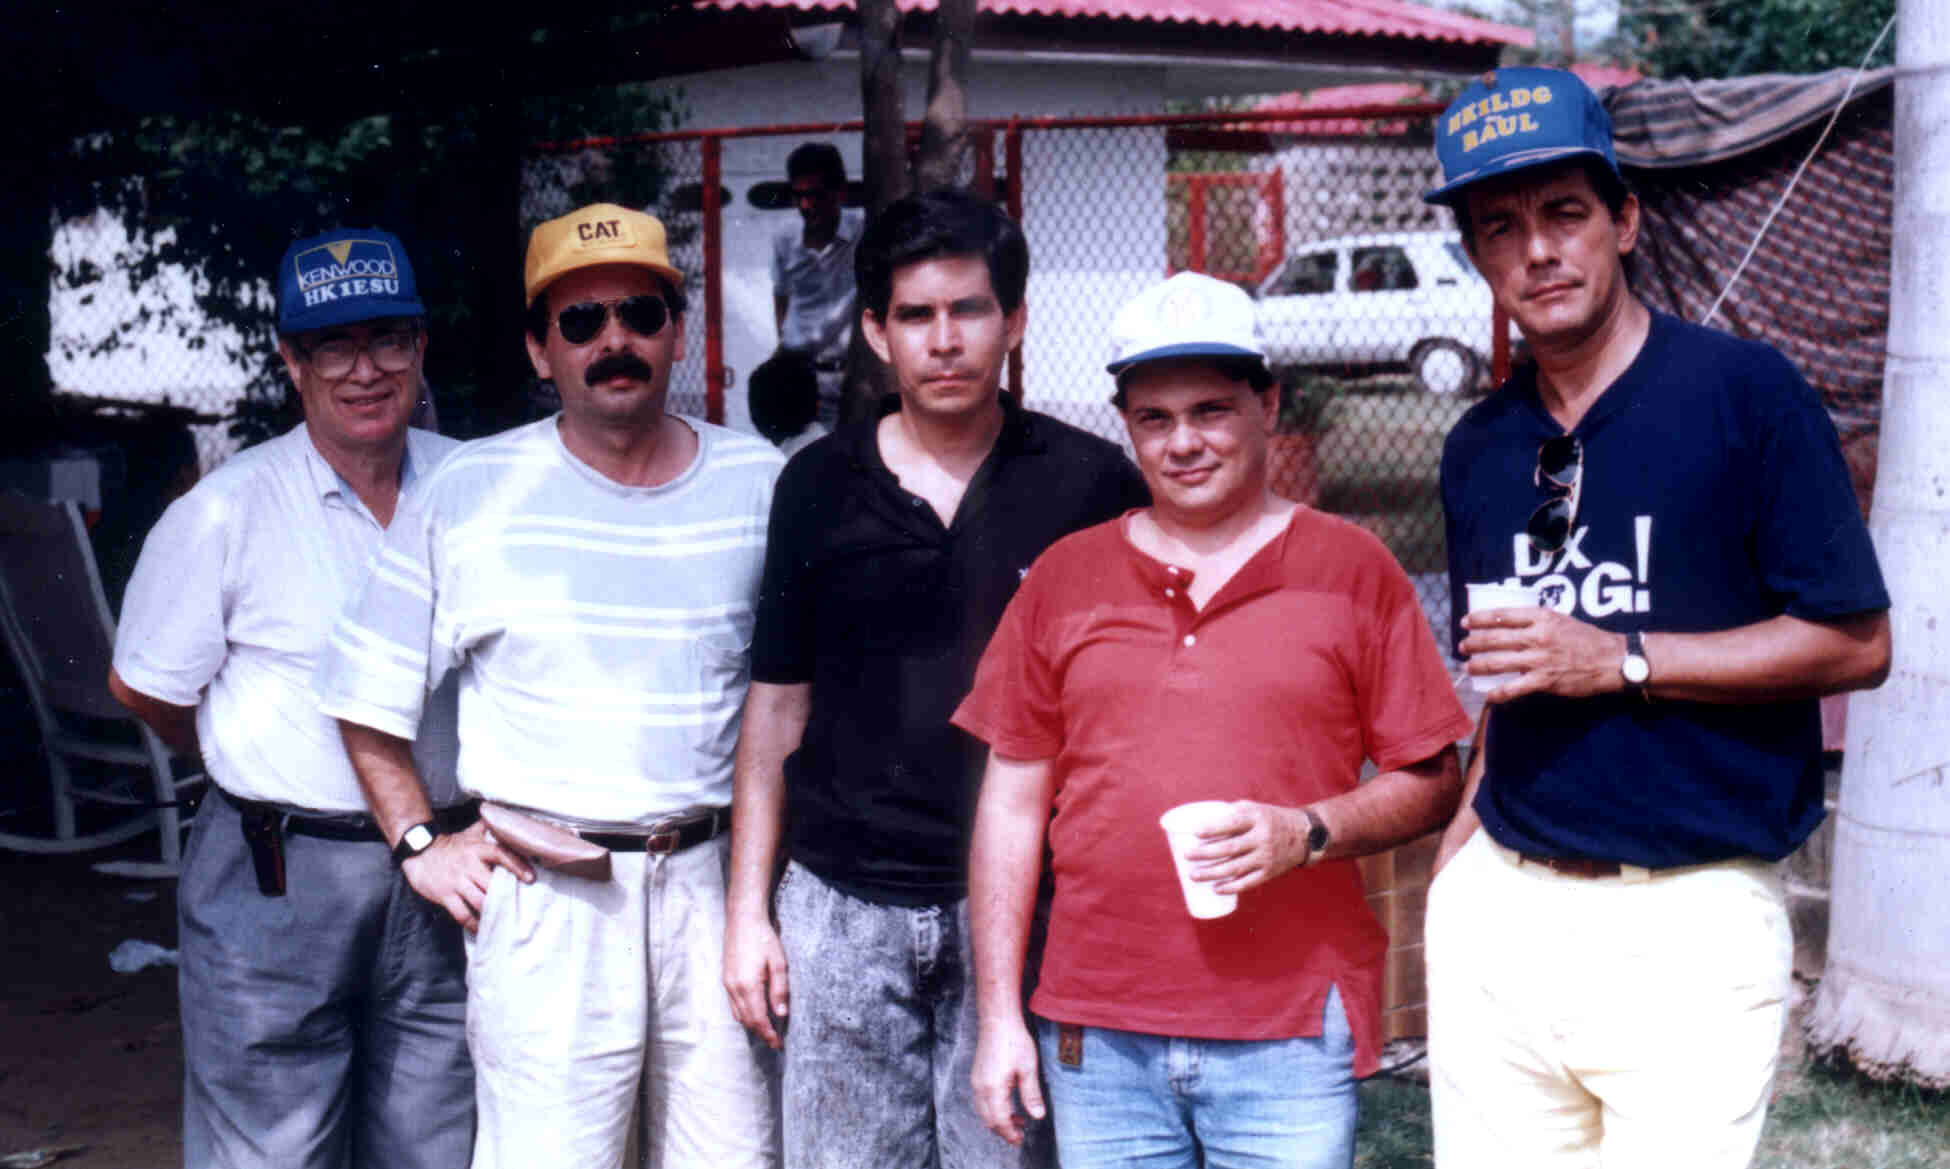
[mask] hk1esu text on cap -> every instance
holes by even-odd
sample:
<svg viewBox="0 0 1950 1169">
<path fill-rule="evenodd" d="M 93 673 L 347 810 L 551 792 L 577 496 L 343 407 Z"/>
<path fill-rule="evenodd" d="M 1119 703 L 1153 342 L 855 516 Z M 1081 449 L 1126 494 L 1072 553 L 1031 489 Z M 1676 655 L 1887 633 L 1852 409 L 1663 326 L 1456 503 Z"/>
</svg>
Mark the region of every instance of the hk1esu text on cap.
<svg viewBox="0 0 1950 1169">
<path fill-rule="evenodd" d="M 592 204 L 536 226 L 531 234 L 524 267 L 525 298 L 531 301 L 553 281 L 579 268 L 608 264 L 631 264 L 652 269 L 681 291 L 683 275 L 669 262 L 665 226 L 653 216 L 613 204 Z"/>
<path fill-rule="evenodd" d="M 381 229 L 338 229 L 294 242 L 286 251 L 280 265 L 278 283 L 278 331 L 287 335 L 384 318 L 425 316 L 413 271 L 399 238 Z"/>
<path fill-rule="evenodd" d="M 1541 67 L 1511 67 L 1495 71 L 1470 84 L 1449 106 L 1435 123 L 1435 146 L 1443 177 L 1443 184 L 1423 195 L 1426 202 L 1447 205 L 1459 200 L 1463 188 L 1487 179 L 1581 155 L 1600 158 L 1615 177 L 1619 172 L 1614 150 L 1611 119 L 1598 98 L 1580 78 L 1567 71 Z"/>
<path fill-rule="evenodd" d="M 1238 286 L 1202 274 L 1185 272 L 1150 287 L 1125 304 L 1116 314 L 1111 328 L 1112 358 L 1106 369 L 1117 376 L 1140 363 L 1172 357 L 1230 357 L 1264 360 L 1253 300 Z"/>
</svg>

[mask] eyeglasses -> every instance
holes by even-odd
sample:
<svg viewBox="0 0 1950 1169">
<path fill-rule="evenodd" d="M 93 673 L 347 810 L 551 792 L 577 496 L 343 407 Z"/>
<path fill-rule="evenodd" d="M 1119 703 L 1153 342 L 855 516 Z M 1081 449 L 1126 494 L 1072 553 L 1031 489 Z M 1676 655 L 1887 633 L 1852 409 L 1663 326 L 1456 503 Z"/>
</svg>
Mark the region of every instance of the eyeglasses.
<svg viewBox="0 0 1950 1169">
<path fill-rule="evenodd" d="M 373 333 L 363 341 L 353 337 L 340 337 L 310 347 L 296 346 L 320 377 L 330 380 L 343 379 L 353 371 L 362 352 L 369 356 L 374 366 L 382 372 L 395 373 L 410 369 L 417 354 L 418 329 L 409 328 Z"/>
<path fill-rule="evenodd" d="M 556 323 L 562 338 L 570 344 L 581 345 L 593 340 L 605 327 L 612 307 L 625 329 L 644 337 L 654 336 L 662 330 L 670 316 L 664 299 L 652 294 L 640 294 L 611 301 L 584 301 L 567 306 L 557 314 Z"/>
<path fill-rule="evenodd" d="M 1526 533 L 1537 552 L 1552 553 L 1561 549 L 1569 537 L 1575 521 L 1581 492 L 1582 466 L 1582 446 L 1575 436 L 1563 435 L 1548 440 L 1540 445 L 1532 484 L 1550 490 L 1553 495 L 1533 512 L 1526 525 Z"/>
</svg>

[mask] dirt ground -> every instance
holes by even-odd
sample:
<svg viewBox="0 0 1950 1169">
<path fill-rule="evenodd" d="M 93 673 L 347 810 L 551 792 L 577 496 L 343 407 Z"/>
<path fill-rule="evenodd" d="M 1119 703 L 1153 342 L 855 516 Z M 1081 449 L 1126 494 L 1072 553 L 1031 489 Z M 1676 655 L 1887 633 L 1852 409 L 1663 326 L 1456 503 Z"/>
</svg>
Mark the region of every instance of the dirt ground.
<svg viewBox="0 0 1950 1169">
<path fill-rule="evenodd" d="M 174 967 L 152 967 L 126 976 L 110 969 L 108 953 L 127 938 L 175 948 L 174 883 L 100 876 L 88 866 L 114 852 L 79 858 L 0 855 L 0 1092 L 0 1158 L 41 1148 L 86 1145 L 86 1150 L 58 1161 L 75 1169 L 173 1169 L 180 1164 L 181 1043 L 177 1017 Z"/>
</svg>

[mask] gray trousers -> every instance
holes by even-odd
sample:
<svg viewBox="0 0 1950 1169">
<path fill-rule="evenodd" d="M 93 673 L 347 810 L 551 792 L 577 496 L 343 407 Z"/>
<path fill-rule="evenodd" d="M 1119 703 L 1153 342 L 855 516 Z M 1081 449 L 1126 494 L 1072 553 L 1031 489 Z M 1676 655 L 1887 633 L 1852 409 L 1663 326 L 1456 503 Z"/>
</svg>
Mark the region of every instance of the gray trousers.
<svg viewBox="0 0 1950 1169">
<path fill-rule="evenodd" d="M 465 961 L 460 929 L 445 913 L 416 895 L 399 875 L 384 844 L 285 836 L 286 896 L 260 894 L 237 809 L 214 792 L 201 807 L 188 843 L 179 887 L 180 997 L 185 1060 L 184 1163 L 190 1169 L 465 1169 L 474 1139 L 473 1075 L 465 1040 Z"/>
</svg>

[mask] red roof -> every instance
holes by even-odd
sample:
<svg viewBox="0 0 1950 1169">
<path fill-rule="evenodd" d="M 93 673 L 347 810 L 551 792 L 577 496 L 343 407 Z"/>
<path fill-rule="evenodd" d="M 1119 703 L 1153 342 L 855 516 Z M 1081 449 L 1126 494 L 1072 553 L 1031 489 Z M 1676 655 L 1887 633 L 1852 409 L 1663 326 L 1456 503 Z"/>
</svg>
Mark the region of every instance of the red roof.
<svg viewBox="0 0 1950 1169">
<path fill-rule="evenodd" d="M 1257 29 L 1285 32 L 1528 46 L 1534 41 L 1532 31 L 1426 7 L 1404 0 L 979 0 L 982 11 L 1020 16 L 1090 19 Z M 698 7 L 724 9 L 791 10 L 849 15 L 857 11 L 854 3 L 835 0 L 698 0 Z M 934 10 L 936 0 L 895 0 L 901 12 Z"/>
<path fill-rule="evenodd" d="M 1418 82 L 1384 82 L 1341 86 L 1276 95 L 1258 100 L 1249 107 L 1253 112 L 1318 112 L 1425 103 L 1431 99 L 1427 88 Z M 1292 122 L 1267 122 L 1250 124 L 1248 128 L 1265 132 L 1309 136 L 1342 136 L 1372 133 L 1401 134 L 1408 128 L 1405 120 L 1375 121 L 1371 118 L 1309 119 Z"/>
</svg>

